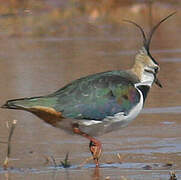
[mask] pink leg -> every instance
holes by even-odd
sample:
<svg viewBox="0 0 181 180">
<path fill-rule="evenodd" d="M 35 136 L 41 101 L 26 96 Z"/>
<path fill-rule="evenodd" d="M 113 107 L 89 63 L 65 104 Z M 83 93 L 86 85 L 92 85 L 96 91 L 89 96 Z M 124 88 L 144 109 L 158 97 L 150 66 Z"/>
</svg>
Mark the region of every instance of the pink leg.
<svg viewBox="0 0 181 180">
<path fill-rule="evenodd" d="M 98 166 L 99 168 L 99 162 L 98 162 L 100 155 L 101 157 L 102 147 L 101 142 L 85 133 L 81 131 L 80 130 L 78 127 L 73 127 L 73 129 L 74 133 L 78 134 L 90 140 L 90 142 L 89 147 L 91 152 L 97 168 Z"/>
</svg>

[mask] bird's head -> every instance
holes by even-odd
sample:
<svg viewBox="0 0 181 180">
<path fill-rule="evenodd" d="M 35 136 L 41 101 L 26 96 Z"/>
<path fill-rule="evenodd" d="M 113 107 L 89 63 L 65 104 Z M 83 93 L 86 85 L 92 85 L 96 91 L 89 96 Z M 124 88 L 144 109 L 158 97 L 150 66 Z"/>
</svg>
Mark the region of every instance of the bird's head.
<svg viewBox="0 0 181 180">
<path fill-rule="evenodd" d="M 160 87 L 162 87 L 161 83 L 160 82 L 157 77 L 157 74 L 160 69 L 158 62 L 153 58 L 150 52 L 150 45 L 152 37 L 155 31 L 159 26 L 161 23 L 165 21 L 170 17 L 176 13 L 177 12 L 174 12 L 163 19 L 152 28 L 147 37 L 146 36 L 144 31 L 143 28 L 134 22 L 129 20 L 123 20 L 125 21 L 134 24 L 140 30 L 143 37 L 143 45 L 142 47 L 137 54 L 135 58 L 135 63 L 132 69 L 133 71 L 138 77 L 140 81 L 140 82 L 145 83 L 150 86 L 154 83 Z"/>
</svg>

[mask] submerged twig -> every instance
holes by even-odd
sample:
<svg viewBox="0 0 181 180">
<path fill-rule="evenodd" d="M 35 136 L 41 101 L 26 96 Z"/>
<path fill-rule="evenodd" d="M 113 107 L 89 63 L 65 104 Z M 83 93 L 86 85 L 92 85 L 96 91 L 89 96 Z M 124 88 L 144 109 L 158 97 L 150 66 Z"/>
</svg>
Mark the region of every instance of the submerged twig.
<svg viewBox="0 0 181 180">
<path fill-rule="evenodd" d="M 52 155 L 51 158 L 55 167 L 57 167 L 57 164 L 55 159 Z"/>
<path fill-rule="evenodd" d="M 123 157 L 119 154 L 121 153 L 117 153 L 117 156 L 120 162 L 121 164 L 123 160 Z"/>
<path fill-rule="evenodd" d="M 46 160 L 45 164 L 47 164 L 52 160 L 54 167 L 57 167 L 64 166 L 62 167 L 67 168 L 71 166 L 68 158 L 69 156 L 68 157 L 69 153 L 66 153 L 65 159 L 62 161 L 60 161 L 60 164 L 57 164 L 56 159 L 52 156 L 48 157 L 44 155 L 44 157 Z"/>
<path fill-rule="evenodd" d="M 61 165 L 65 168 L 69 168 L 71 166 L 69 161 L 68 158 L 69 157 L 69 153 L 67 153 L 65 157 L 64 161 L 59 162 L 61 163 Z"/>
<path fill-rule="evenodd" d="M 93 160 L 93 156 L 92 156 L 90 157 L 89 157 L 82 162 L 79 167 L 81 168 L 82 167 L 90 161 Z"/>
<path fill-rule="evenodd" d="M 7 126 L 9 129 L 10 127 L 10 131 L 9 133 L 7 145 L 8 145 L 7 148 L 7 152 L 6 157 L 3 164 L 4 169 L 7 169 L 8 167 L 9 159 L 11 151 L 11 141 L 14 130 L 17 122 L 17 120 L 13 120 L 11 127 L 9 125 L 8 123 Z"/>
<path fill-rule="evenodd" d="M 45 159 L 45 163 L 44 164 L 46 165 L 50 163 L 52 158 L 48 157 L 50 156 L 43 155 L 43 156 Z"/>
</svg>

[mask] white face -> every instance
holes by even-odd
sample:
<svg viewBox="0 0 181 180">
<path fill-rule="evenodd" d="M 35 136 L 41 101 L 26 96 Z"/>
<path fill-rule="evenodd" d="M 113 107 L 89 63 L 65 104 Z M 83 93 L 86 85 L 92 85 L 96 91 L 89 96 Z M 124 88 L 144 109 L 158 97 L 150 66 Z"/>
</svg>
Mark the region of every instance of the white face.
<svg viewBox="0 0 181 180">
<path fill-rule="evenodd" d="M 153 73 L 149 72 L 144 70 L 141 77 L 141 83 L 144 83 L 142 84 L 147 85 L 151 87 L 153 83 L 155 78 Z"/>
</svg>

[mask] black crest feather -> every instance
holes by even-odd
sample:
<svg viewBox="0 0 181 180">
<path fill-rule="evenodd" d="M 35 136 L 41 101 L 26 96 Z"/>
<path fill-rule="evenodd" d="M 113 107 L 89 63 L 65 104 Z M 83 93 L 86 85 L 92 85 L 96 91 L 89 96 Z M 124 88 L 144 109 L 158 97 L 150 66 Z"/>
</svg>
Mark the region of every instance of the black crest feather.
<svg viewBox="0 0 181 180">
<path fill-rule="evenodd" d="M 154 26 L 150 31 L 147 37 L 146 36 L 144 31 L 142 27 L 136 23 L 132 21 L 128 20 L 122 20 L 129 23 L 130 23 L 134 25 L 138 28 L 139 28 L 140 31 L 143 37 L 143 45 L 146 50 L 148 54 L 156 64 L 158 64 L 153 58 L 150 53 L 149 51 L 150 47 L 151 40 L 153 35 L 156 30 L 160 25 L 162 23 L 167 20 L 167 19 L 177 13 L 175 12 L 172 13 L 163 19 Z"/>
</svg>

